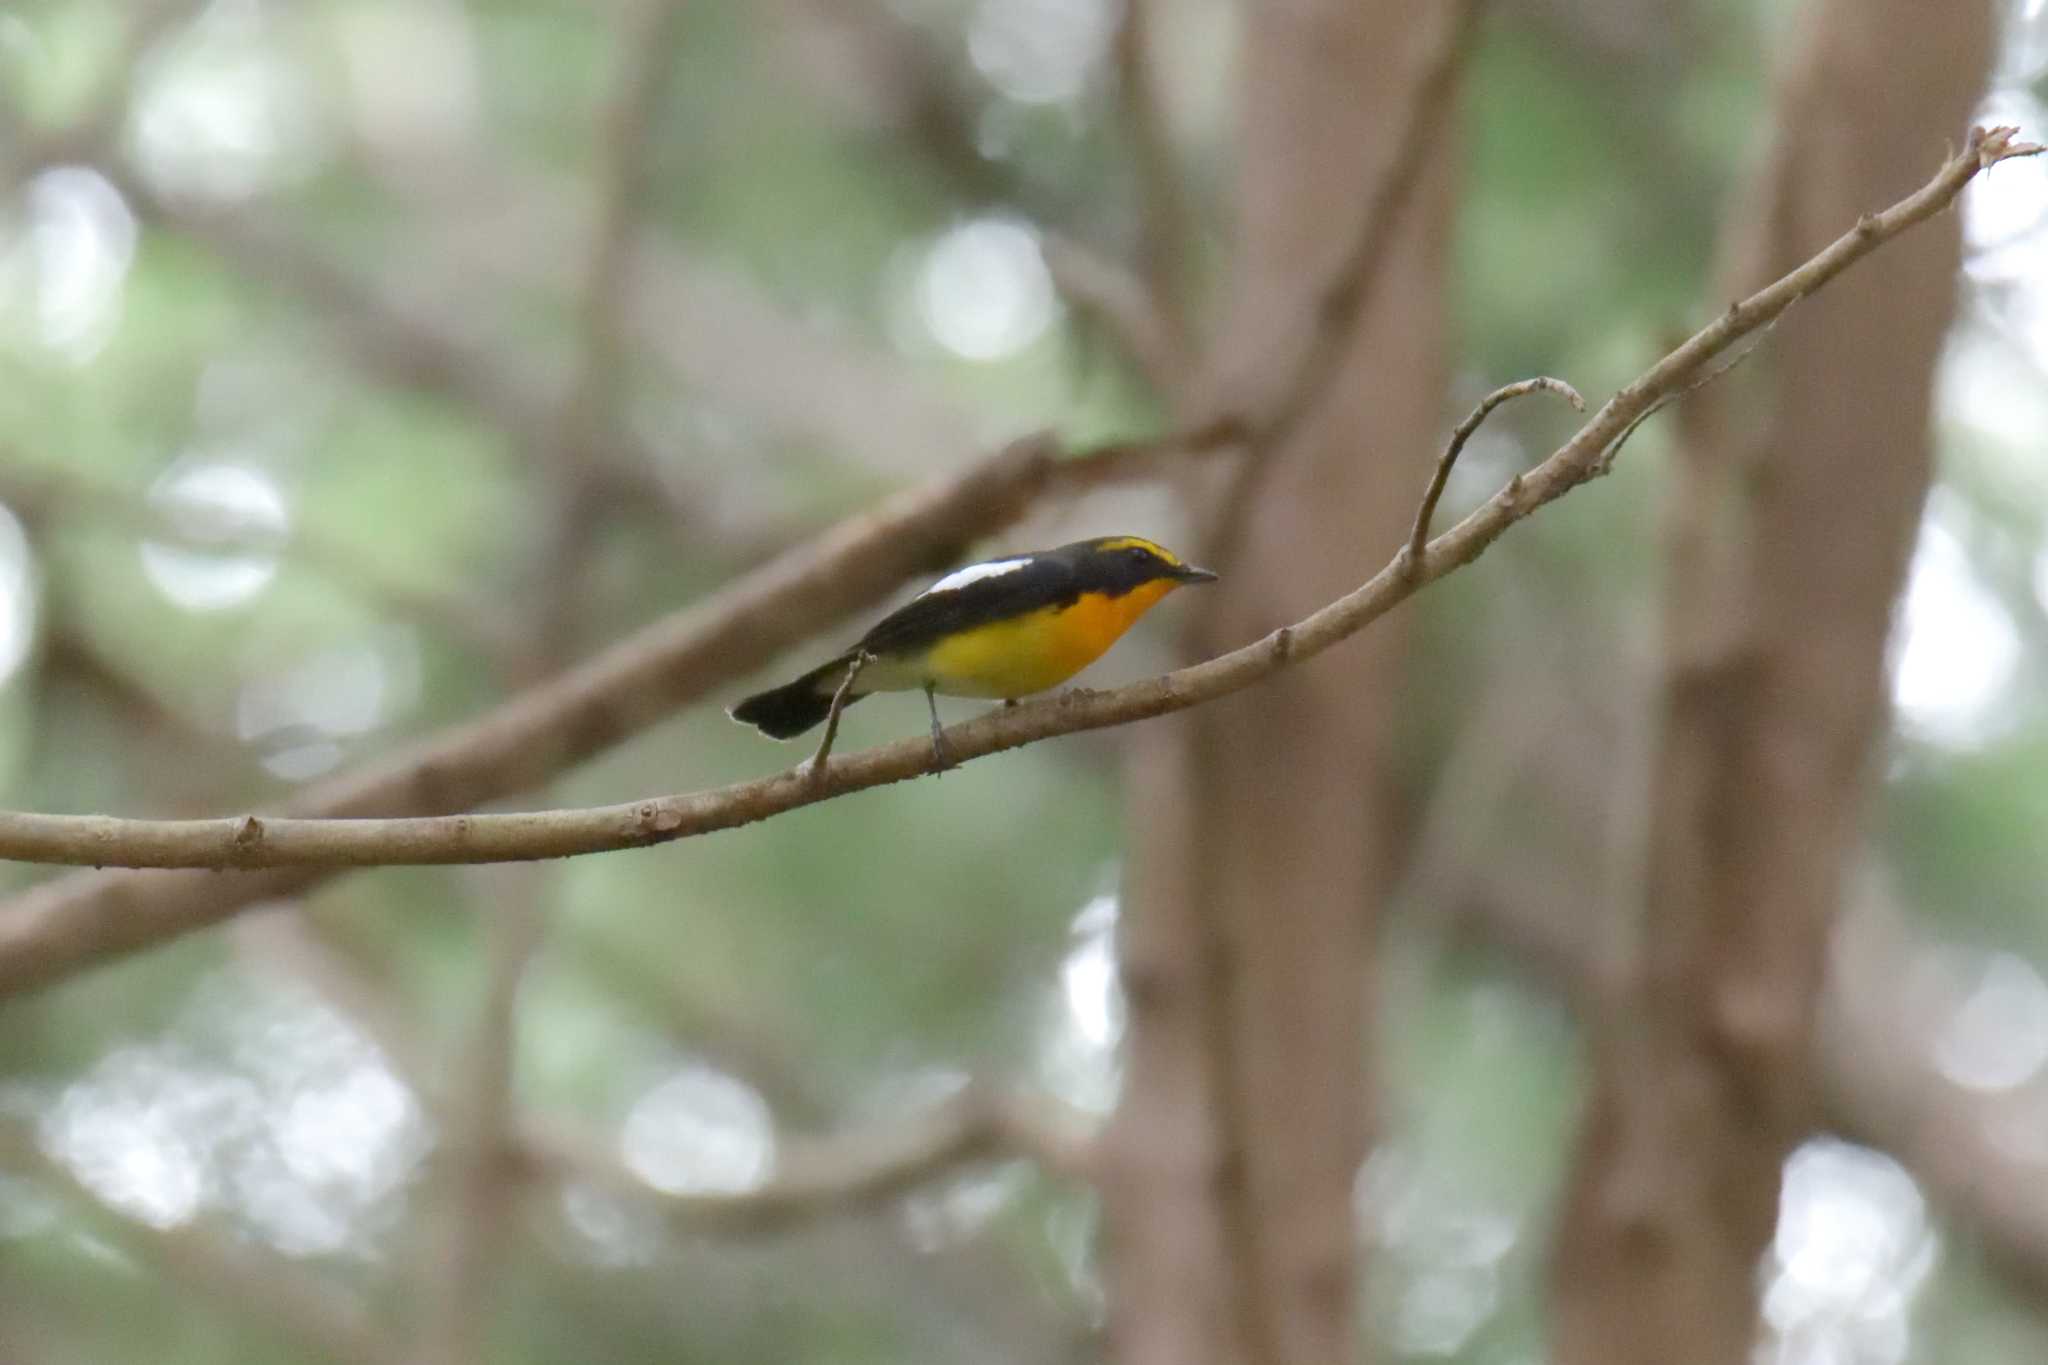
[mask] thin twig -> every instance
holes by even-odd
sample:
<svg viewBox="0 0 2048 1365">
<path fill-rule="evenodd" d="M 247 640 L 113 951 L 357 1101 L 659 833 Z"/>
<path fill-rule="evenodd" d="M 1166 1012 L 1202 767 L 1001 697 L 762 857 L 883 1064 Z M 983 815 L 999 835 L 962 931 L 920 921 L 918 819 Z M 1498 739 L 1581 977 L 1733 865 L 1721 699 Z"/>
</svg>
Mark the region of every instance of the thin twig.
<svg viewBox="0 0 2048 1365">
<path fill-rule="evenodd" d="M 849 663 L 845 678 L 835 691 L 820 743 L 809 763 L 809 772 L 814 779 L 821 778 L 837 735 L 841 717 L 856 680 L 873 656 L 864 650 L 857 650 Z"/>
<path fill-rule="evenodd" d="M 1495 408 L 1512 399 L 1539 391 L 1549 391 L 1561 395 L 1578 411 L 1585 411 L 1585 401 L 1576 389 L 1564 381 L 1548 377 L 1536 377 L 1502 387 L 1487 395 L 1455 429 L 1438 462 L 1415 517 L 1408 544 L 1407 557 L 1411 564 L 1419 565 L 1428 537 L 1429 527 L 1454 465 L 1469 439 Z"/>
<path fill-rule="evenodd" d="M 1474 560 L 1513 524 L 1597 475 L 1602 452 L 1646 409 L 1690 383 L 1721 354 L 1893 237 L 1944 210 L 1984 166 L 2041 151 L 2005 128 L 1974 131 L 1965 149 L 1918 192 L 1863 222 L 1795 270 L 1729 309 L 1612 397 L 1564 446 L 1430 543 L 1412 572 L 1405 553 L 1354 592 L 1259 642 L 1175 673 L 1108 692 L 1077 691 L 986 715 L 952 729 L 947 739 L 956 761 L 974 758 L 1048 737 L 1166 714 L 1235 691 L 1348 637 L 1427 584 Z M 104 817 L 16 814 L 0 817 L 0 855 L 31 861 L 169 867 L 265 867 L 483 861 L 559 856 L 662 842 L 744 824 L 848 792 L 913 777 L 930 769 L 930 746 L 921 737 L 836 759 L 815 782 L 795 771 L 729 787 L 599 809 L 395 820 L 120 821 Z M 47 984 L 79 969 L 228 916 L 252 898 L 309 880 L 301 874 L 232 881 L 189 880 L 174 901 L 167 883 L 147 914 L 123 912 L 144 879 L 26 895 L 11 902 L 0 919 L 0 995 Z M 532 743 L 532 710 L 588 703 L 589 668 L 561 683 L 570 693 L 543 688 L 488 725 Z M 785 624 L 740 613 L 725 627 L 750 644 Z M 394 799 L 419 801 L 423 764 L 401 765 Z M 1023 501 L 1043 486 L 1050 470 L 1006 491 Z M 591 753 L 618 734 L 579 738 Z M 500 761 L 523 777 L 534 769 L 507 755 Z M 628 657 L 635 670 L 647 665 L 642 641 Z M 847 585 L 827 581 L 817 591 L 828 596 Z M 505 776 L 489 765 L 468 777 Z M 345 795 L 376 788 L 360 778 Z M 330 788 L 328 805 L 349 804 Z M 629 662 L 607 655 L 607 671 Z M 811 569 L 832 558 L 821 548 Z"/>
<path fill-rule="evenodd" d="M 1775 329 L 1778 320 L 1774 319 L 1754 335 L 1739 351 L 1702 373 L 1683 388 L 1663 396 L 1614 438 L 1602 455 L 1596 470 L 1602 475 L 1610 471 L 1622 448 L 1642 425 L 1669 405 L 1714 382 L 1746 362 L 1762 344 L 1770 332 Z"/>
</svg>

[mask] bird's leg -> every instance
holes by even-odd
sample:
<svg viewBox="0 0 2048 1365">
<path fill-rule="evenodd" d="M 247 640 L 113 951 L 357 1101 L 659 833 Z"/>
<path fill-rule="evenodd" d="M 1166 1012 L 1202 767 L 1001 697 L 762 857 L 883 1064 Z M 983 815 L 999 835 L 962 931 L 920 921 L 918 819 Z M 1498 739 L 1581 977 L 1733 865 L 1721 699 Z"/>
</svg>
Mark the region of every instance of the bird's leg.
<svg viewBox="0 0 2048 1365">
<path fill-rule="evenodd" d="M 936 708 L 934 687 L 928 683 L 924 689 L 930 713 L 932 746 L 935 764 L 935 773 L 942 772 L 952 766 L 944 741 L 941 724 Z"/>
<path fill-rule="evenodd" d="M 825 729 L 818 748 L 807 764 L 807 779 L 814 782 L 822 778 L 831 749 L 835 741 L 842 712 L 850 697 L 851 688 L 862 670 L 873 657 L 865 651 L 860 651 L 855 654 L 848 667 L 845 678 L 835 692 L 825 723 Z"/>
</svg>

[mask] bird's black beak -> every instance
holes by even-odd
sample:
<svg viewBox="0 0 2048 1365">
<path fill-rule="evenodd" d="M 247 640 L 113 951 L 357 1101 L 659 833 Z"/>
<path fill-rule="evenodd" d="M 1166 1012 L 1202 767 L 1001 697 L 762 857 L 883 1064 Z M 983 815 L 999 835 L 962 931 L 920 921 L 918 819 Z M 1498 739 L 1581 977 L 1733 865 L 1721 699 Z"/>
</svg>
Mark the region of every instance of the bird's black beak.
<svg viewBox="0 0 2048 1365">
<path fill-rule="evenodd" d="M 1216 581 L 1219 576 L 1214 572 L 1194 566 L 1182 566 L 1172 575 L 1177 582 L 1192 584 L 1206 583 Z"/>
</svg>

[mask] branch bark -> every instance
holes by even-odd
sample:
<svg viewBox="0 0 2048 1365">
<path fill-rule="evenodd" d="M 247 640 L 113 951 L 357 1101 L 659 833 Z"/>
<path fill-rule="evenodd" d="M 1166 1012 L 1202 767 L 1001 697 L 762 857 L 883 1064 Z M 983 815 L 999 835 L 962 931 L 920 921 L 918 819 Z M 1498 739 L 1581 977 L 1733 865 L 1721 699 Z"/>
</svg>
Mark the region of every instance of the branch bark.
<svg viewBox="0 0 2048 1365">
<path fill-rule="evenodd" d="M 930 770 L 930 744 L 921 737 L 834 759 L 815 782 L 797 770 L 720 789 L 582 810 L 387 819 L 347 818 L 365 809 L 451 809 L 521 790 L 625 737 L 674 706 L 757 665 L 918 569 L 945 562 L 970 532 L 1004 523 L 1055 479 L 1089 483 L 1141 469 L 1182 436 L 1153 446 L 1105 448 L 1066 475 L 1042 441 L 1026 441 L 966 476 L 897 500 L 759 571 L 710 602 L 632 638 L 554 683 L 536 689 L 417 752 L 309 795 L 298 818 L 159 821 L 17 813 L 0 816 L 0 857 L 92 865 L 274 869 L 247 879 L 90 876 L 51 883 L 0 907 L 0 994 L 38 987 L 86 965 L 221 920 L 249 902 L 310 884 L 317 874 L 276 869 L 539 858 L 647 845 L 727 828 Z M 1731 307 L 1611 398 L 1568 442 L 1433 541 L 1412 571 L 1405 552 L 1359 588 L 1295 624 L 1202 664 L 1109 692 L 1078 690 L 989 714 L 947 731 L 950 754 L 963 761 L 1049 737 L 1166 714 L 1233 692 L 1347 638 L 1429 583 L 1473 561 L 1513 524 L 1601 473 L 1606 449 L 1637 417 L 1696 378 L 1713 359 L 1892 238 L 1941 212 L 1983 167 L 2041 150 L 2003 129 L 1977 132 L 1926 186 L 1880 214 L 1869 215 L 1803 265 Z"/>
</svg>

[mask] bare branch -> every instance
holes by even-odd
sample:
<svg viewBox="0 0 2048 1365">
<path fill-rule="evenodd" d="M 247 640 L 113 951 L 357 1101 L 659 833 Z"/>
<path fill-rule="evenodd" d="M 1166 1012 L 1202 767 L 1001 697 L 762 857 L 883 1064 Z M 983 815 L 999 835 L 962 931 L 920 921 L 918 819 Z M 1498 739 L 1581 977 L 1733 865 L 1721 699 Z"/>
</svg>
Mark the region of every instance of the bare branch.
<svg viewBox="0 0 2048 1365">
<path fill-rule="evenodd" d="M 1508 401 L 1538 391 L 1549 391 L 1561 395 L 1578 411 L 1585 411 L 1585 401 L 1575 388 L 1562 380 L 1546 377 L 1536 377 L 1505 386 L 1487 395 L 1455 429 L 1436 467 L 1416 515 L 1408 544 L 1408 557 L 1411 563 L 1419 563 L 1426 546 L 1430 524 L 1454 466 L 1468 440 L 1495 408 Z"/>
<path fill-rule="evenodd" d="M 998 524 L 1045 486 L 1054 468 L 1041 443 L 1027 443 L 974 477 L 901 502 L 754 576 L 701 611 L 631 641 L 404 761 L 318 794 L 316 814 L 346 817 L 366 807 L 464 805 L 524 787 L 575 757 L 592 754 L 699 688 L 729 678 L 804 635 L 893 571 L 932 562 L 933 542 L 959 536 L 962 523 Z M 1411 569 L 1405 552 L 1355 592 L 1254 644 L 1166 676 L 1107 692 L 1076 691 L 977 718 L 948 732 L 948 748 L 960 761 L 1051 737 L 1166 714 L 1235 691 L 1348 637 L 1423 587 L 1475 559 L 1510 526 L 1599 473 L 1602 453 L 1643 411 L 1690 382 L 1722 353 L 1890 239 L 1945 209 L 1981 168 L 2041 150 L 2003 129 L 1973 131 L 1966 148 L 1917 193 L 1861 223 L 1784 277 L 1736 304 L 1607 401 L 1571 440 L 1434 541 Z M 19 814 L 0 816 L 0 854 L 27 861 L 226 868 L 486 861 L 558 856 L 653 844 L 730 827 L 930 770 L 929 744 L 910 739 L 833 761 L 817 781 L 793 771 L 720 789 L 593 809 L 414 819 L 237 819 L 185 822 Z M 18 898 L 0 923 L 0 993 L 32 988 L 98 961 L 224 918 L 249 900 L 313 880 L 276 873 L 231 882 L 192 880 L 174 896 L 167 882 L 146 915 L 120 913 L 138 881 L 59 883 Z M 1097 459 L 1143 457 L 1154 451 L 1119 447 Z M 955 501 L 956 519 L 932 517 L 934 503 Z M 895 525 L 900 535 L 874 538 L 876 521 Z"/>
<path fill-rule="evenodd" d="M 756 1189 L 728 1194 L 682 1194 L 659 1191 L 618 1162 L 609 1152 L 561 1130 L 537 1124 L 525 1135 L 525 1152 L 536 1173 L 559 1179 L 586 1178 L 636 1199 L 653 1198 L 673 1223 L 694 1232 L 714 1231 L 733 1235 L 778 1232 L 797 1222 L 875 1208 L 976 1161 L 1026 1157 L 1051 1175 L 1086 1178 L 1089 1121 L 1048 1096 L 1007 1093 L 971 1086 L 952 1099 L 879 1131 L 785 1144 L 777 1154 L 778 1175 Z"/>
</svg>

